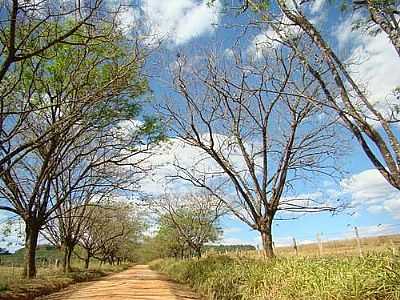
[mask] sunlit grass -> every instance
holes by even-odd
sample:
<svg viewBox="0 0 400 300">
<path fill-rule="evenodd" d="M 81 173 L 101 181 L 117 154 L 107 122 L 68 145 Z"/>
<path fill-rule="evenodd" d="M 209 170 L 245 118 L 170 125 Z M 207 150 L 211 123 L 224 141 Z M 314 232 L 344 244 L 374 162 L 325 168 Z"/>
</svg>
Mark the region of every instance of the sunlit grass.
<svg viewBox="0 0 400 300">
<path fill-rule="evenodd" d="M 73 272 L 65 274 L 63 273 L 61 268 L 52 267 L 44 268 L 38 268 L 37 278 L 29 280 L 22 277 L 23 267 L 18 267 L 0 266 L 0 299 L 8 299 L 9 295 L 28 294 L 33 296 L 44 295 L 56 291 L 73 283 L 91 280 L 105 275 L 109 273 L 121 271 L 127 268 L 127 265 L 114 266 L 106 265 L 99 266 L 101 265 L 95 261 L 88 270 L 83 269 L 82 264 L 77 262 L 73 264 Z"/>
<path fill-rule="evenodd" d="M 381 254 L 370 254 L 364 258 L 356 257 L 325 257 L 321 258 L 289 257 L 265 261 L 245 258 L 240 259 L 224 256 L 209 257 L 199 260 L 178 261 L 174 260 L 160 260 L 153 263 L 152 267 L 158 269 L 177 281 L 188 284 L 203 294 L 209 299 L 229 300 L 240 299 L 281 299 L 385 299 L 389 300 L 400 299 L 400 257 L 389 254 L 379 253 Z"/>
</svg>

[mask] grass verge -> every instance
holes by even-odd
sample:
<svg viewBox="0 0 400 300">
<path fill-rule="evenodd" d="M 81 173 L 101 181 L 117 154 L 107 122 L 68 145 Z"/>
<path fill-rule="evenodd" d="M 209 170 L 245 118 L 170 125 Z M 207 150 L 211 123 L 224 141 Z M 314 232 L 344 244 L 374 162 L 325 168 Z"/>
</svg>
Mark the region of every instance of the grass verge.
<svg viewBox="0 0 400 300">
<path fill-rule="evenodd" d="M 153 261 L 151 267 L 166 274 L 171 278 L 181 283 L 188 284 L 209 299 L 227 300 L 266 299 L 282 300 L 293 299 L 375 299 L 395 300 L 400 299 L 400 257 L 387 254 L 371 254 L 364 258 L 354 257 L 333 257 L 311 258 L 300 257 L 282 258 L 266 261 L 251 259 L 240 259 L 224 256 L 216 256 L 195 260 L 180 261 L 170 259 Z"/>
<path fill-rule="evenodd" d="M 72 284 L 80 282 L 90 281 L 113 273 L 122 271 L 128 268 L 128 265 L 121 265 L 119 266 L 109 266 L 98 269 L 80 270 L 78 269 L 73 272 L 65 274 L 59 271 L 53 270 L 40 270 L 37 278 L 30 280 L 20 278 L 17 275 L 14 280 L 6 283 L 0 281 L 0 300 L 30 300 L 36 297 L 50 294 L 60 290 Z M 6 270 L 2 270 L 3 273 Z"/>
</svg>

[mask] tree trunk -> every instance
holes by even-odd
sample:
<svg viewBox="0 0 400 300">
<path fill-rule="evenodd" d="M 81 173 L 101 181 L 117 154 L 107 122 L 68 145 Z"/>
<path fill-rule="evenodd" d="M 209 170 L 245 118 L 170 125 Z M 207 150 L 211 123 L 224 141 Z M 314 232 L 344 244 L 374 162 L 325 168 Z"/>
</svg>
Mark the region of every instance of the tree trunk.
<svg viewBox="0 0 400 300">
<path fill-rule="evenodd" d="M 88 269 L 89 267 L 90 259 L 90 255 L 88 254 L 85 260 L 85 269 Z"/>
<path fill-rule="evenodd" d="M 269 258 L 273 258 L 274 256 L 273 244 L 272 235 L 271 226 L 264 226 L 266 227 L 262 229 L 264 230 L 260 230 L 261 237 L 264 251 L 266 257 Z"/>
<path fill-rule="evenodd" d="M 67 245 L 69 244 L 64 244 L 63 248 L 64 252 L 63 263 L 63 273 L 72 272 L 71 263 L 71 259 L 73 250 L 73 246 Z"/>
<path fill-rule="evenodd" d="M 24 270 L 23 274 L 25 278 L 35 278 L 36 276 L 36 251 L 38 239 L 39 231 L 39 226 L 32 226 L 26 223 L 25 234 L 26 232 L 25 245 Z"/>
<path fill-rule="evenodd" d="M 66 248 L 68 249 L 67 256 L 67 265 L 66 263 L 67 272 L 72 272 L 71 261 L 71 259 L 73 251 L 73 247 L 69 246 Z"/>
<path fill-rule="evenodd" d="M 201 248 L 196 248 L 195 250 L 197 258 L 200 259 L 202 255 Z"/>
<path fill-rule="evenodd" d="M 63 268 L 63 273 L 66 273 L 67 271 L 67 262 L 68 250 L 66 249 L 68 249 L 64 244 L 63 248 L 64 252 L 63 261 L 62 270 Z"/>
</svg>

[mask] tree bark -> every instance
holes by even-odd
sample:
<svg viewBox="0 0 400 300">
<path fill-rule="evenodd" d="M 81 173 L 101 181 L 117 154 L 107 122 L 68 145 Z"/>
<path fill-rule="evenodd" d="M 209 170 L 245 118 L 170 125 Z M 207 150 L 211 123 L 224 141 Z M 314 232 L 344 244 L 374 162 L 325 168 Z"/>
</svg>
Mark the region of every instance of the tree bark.
<svg viewBox="0 0 400 300">
<path fill-rule="evenodd" d="M 71 259 L 73 251 L 73 247 L 69 246 L 67 248 L 67 261 L 66 268 L 67 272 L 72 272 L 71 261 Z"/>
<path fill-rule="evenodd" d="M 89 267 L 90 260 L 90 256 L 89 253 L 85 259 L 85 269 L 88 269 Z"/>
<path fill-rule="evenodd" d="M 266 257 L 268 258 L 272 258 L 275 256 L 273 248 L 273 244 L 272 235 L 271 226 L 264 226 L 266 227 L 262 230 L 260 230 L 261 237 L 264 251 Z"/>
<path fill-rule="evenodd" d="M 200 259 L 202 256 L 201 248 L 196 248 L 195 250 L 197 258 Z"/>
<path fill-rule="evenodd" d="M 39 227 L 26 224 L 25 232 L 26 236 L 25 241 L 25 250 L 24 265 L 24 269 L 23 276 L 26 278 L 35 278 L 36 276 L 36 251 L 38 239 L 39 231 Z"/>
<path fill-rule="evenodd" d="M 67 271 L 67 259 L 68 253 L 67 253 L 68 251 L 66 246 L 64 244 L 63 248 L 64 252 L 63 261 L 62 269 L 63 267 L 63 273 L 66 273 Z"/>
</svg>

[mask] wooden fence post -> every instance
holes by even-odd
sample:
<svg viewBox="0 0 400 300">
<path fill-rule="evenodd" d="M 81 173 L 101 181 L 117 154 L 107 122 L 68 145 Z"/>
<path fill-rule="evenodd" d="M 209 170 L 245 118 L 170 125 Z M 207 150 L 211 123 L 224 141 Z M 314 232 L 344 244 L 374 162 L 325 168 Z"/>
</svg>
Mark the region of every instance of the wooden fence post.
<svg viewBox="0 0 400 300">
<path fill-rule="evenodd" d="M 293 237 L 293 247 L 295 251 L 296 256 L 298 256 L 298 248 L 297 243 L 295 237 Z"/>
<path fill-rule="evenodd" d="M 393 255 L 397 255 L 397 250 L 395 245 L 392 239 L 390 241 L 392 247 L 392 251 Z"/>
<path fill-rule="evenodd" d="M 358 249 L 360 257 L 364 257 L 363 256 L 362 250 L 361 243 L 358 230 L 357 226 L 354 227 L 355 233 L 357 244 Z"/>
<path fill-rule="evenodd" d="M 318 232 L 316 237 L 318 242 L 319 254 L 321 257 L 323 254 L 323 246 L 321 238 L 320 233 L 319 234 Z"/>
</svg>

